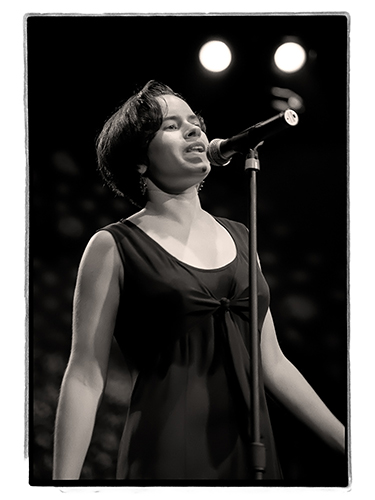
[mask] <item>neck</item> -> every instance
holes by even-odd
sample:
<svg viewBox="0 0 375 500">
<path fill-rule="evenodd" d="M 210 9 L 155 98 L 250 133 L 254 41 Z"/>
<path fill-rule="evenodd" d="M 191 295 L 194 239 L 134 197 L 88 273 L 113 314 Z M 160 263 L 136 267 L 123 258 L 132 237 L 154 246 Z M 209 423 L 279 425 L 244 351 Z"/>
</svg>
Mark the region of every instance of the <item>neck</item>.
<svg viewBox="0 0 375 500">
<path fill-rule="evenodd" d="M 194 220 L 203 214 L 196 186 L 193 186 L 178 194 L 173 194 L 167 193 L 158 188 L 153 182 L 148 179 L 148 201 L 146 204 L 144 211 L 150 215 L 156 215 L 178 222 L 186 224 Z"/>
</svg>

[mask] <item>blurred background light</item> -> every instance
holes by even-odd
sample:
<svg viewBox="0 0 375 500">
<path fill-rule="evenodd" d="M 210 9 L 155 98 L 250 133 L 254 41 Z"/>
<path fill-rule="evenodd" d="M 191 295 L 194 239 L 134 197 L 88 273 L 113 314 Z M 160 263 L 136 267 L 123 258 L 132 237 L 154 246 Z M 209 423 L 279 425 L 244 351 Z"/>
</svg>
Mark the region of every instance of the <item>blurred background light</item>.
<svg viewBox="0 0 375 500">
<path fill-rule="evenodd" d="M 275 87 L 271 87 L 271 95 L 275 98 L 271 103 L 273 108 L 278 110 L 283 111 L 290 108 L 301 113 L 305 111 L 304 102 L 302 97 L 292 90 L 287 88 Z"/>
<path fill-rule="evenodd" d="M 202 65 L 208 70 L 212 72 L 220 72 L 226 69 L 230 65 L 232 58 L 231 52 L 228 46 L 223 42 L 215 40 L 205 43 L 201 48 L 199 54 L 199 59 Z"/>
<path fill-rule="evenodd" d="M 306 61 L 306 53 L 304 49 L 300 44 L 293 42 L 288 42 L 279 46 L 275 53 L 274 58 L 275 63 L 278 68 L 282 71 L 288 73 L 292 73 L 297 71 L 302 68 Z"/>
</svg>

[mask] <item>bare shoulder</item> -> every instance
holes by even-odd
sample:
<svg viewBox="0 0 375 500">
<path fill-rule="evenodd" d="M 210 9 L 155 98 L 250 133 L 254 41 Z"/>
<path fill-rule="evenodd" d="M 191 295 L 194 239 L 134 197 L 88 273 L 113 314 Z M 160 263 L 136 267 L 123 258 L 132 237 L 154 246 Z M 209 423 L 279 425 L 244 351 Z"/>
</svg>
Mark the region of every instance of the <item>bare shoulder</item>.
<svg viewBox="0 0 375 500">
<path fill-rule="evenodd" d="M 97 232 L 92 236 L 87 245 L 86 250 L 98 252 L 106 252 L 117 246 L 114 239 L 110 232 L 105 230 L 102 230 Z"/>
<path fill-rule="evenodd" d="M 102 230 L 94 234 L 89 241 L 84 251 L 82 260 L 93 259 L 101 259 L 105 257 L 109 253 L 113 253 L 116 248 L 116 244 L 112 235 L 108 231 Z"/>
<path fill-rule="evenodd" d="M 111 275 L 119 273 L 121 274 L 122 269 L 121 260 L 116 243 L 112 235 L 108 231 L 102 230 L 94 234 L 89 241 L 84 251 L 80 265 L 80 272 L 87 274 L 93 273 L 98 274 L 106 274 L 110 273 Z"/>
</svg>

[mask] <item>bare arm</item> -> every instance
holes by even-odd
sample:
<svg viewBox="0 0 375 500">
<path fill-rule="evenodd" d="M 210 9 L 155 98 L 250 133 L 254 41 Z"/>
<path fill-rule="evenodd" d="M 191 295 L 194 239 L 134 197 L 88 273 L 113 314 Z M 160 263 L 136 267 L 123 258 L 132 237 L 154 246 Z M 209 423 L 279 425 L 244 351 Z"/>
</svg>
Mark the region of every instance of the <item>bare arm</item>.
<svg viewBox="0 0 375 500">
<path fill-rule="evenodd" d="M 99 232 L 90 241 L 83 255 L 78 274 L 73 307 L 73 330 L 72 347 L 69 362 L 62 383 L 56 419 L 55 434 L 53 479 L 78 479 L 90 442 L 97 412 L 105 386 L 109 355 L 119 300 L 120 290 L 121 262 L 112 236 L 106 232 Z"/>
<path fill-rule="evenodd" d="M 345 452 L 345 428 L 326 406 L 301 374 L 283 354 L 278 343 L 272 318 L 270 311 L 268 311 L 263 325 L 261 342 L 262 364 L 266 386 L 282 404 L 334 449 L 343 453 Z"/>
</svg>

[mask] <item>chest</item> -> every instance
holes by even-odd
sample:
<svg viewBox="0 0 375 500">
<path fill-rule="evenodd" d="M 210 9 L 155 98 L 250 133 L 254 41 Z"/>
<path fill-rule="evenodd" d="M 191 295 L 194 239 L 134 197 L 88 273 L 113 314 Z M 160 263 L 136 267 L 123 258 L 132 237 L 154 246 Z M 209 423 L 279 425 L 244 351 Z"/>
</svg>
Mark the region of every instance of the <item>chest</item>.
<svg viewBox="0 0 375 500">
<path fill-rule="evenodd" d="M 188 229 L 176 225 L 170 224 L 166 227 L 162 225 L 156 228 L 150 227 L 143 228 L 147 235 L 163 248 L 167 252 L 180 261 L 197 268 L 206 269 L 213 269 L 220 268 L 227 265 L 235 259 L 237 254 L 237 250 L 235 242 L 229 232 L 221 225 L 215 221 L 214 222 L 205 224 L 198 224 Z"/>
</svg>

